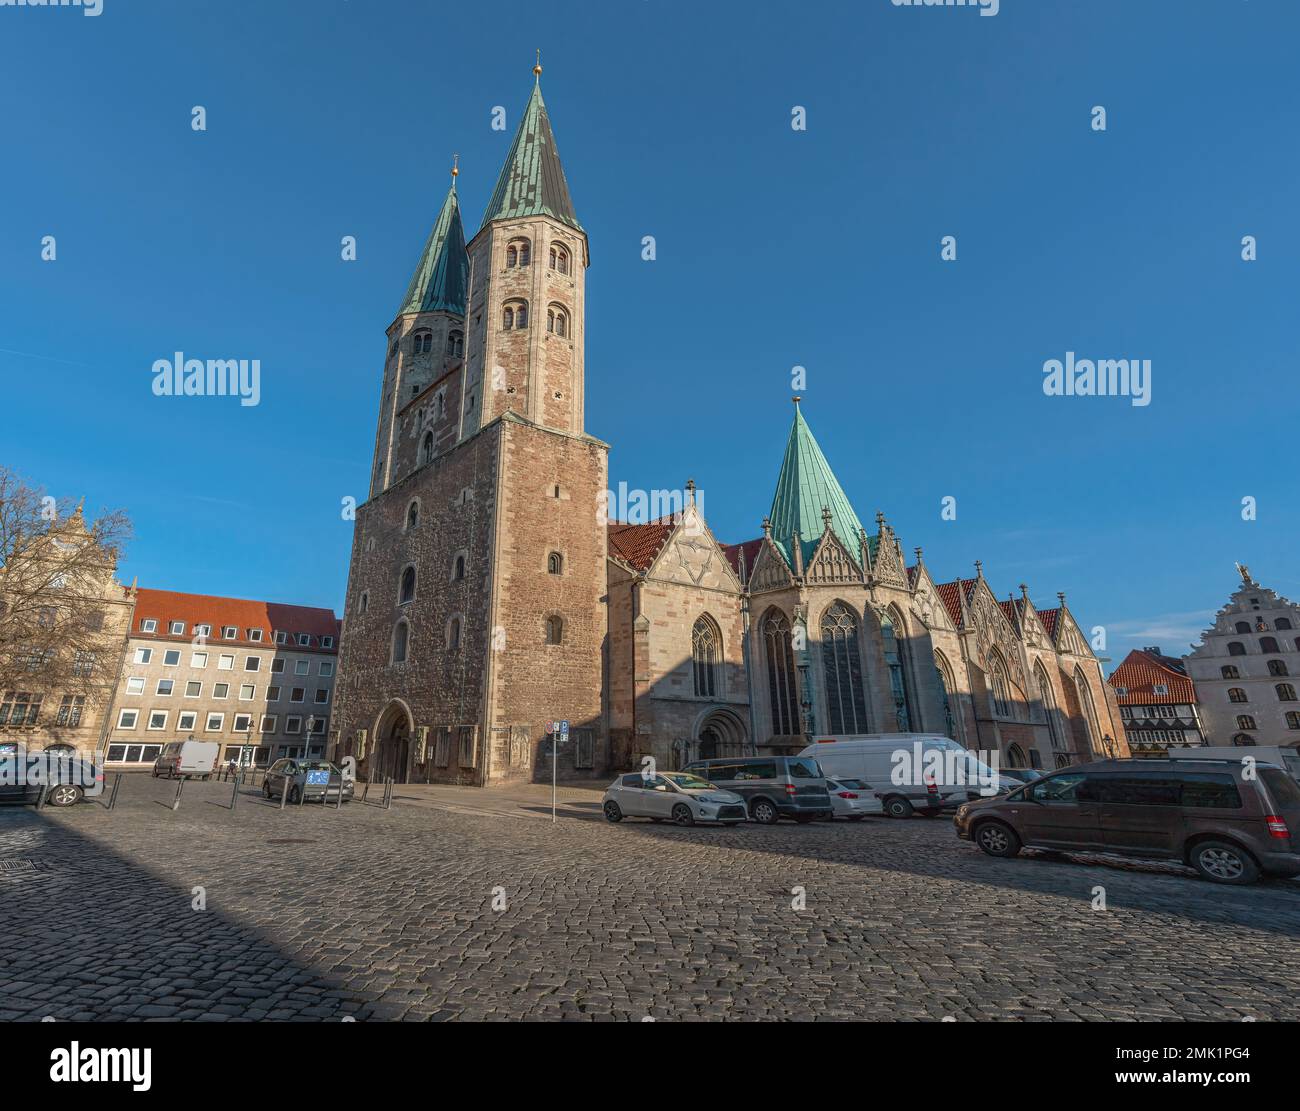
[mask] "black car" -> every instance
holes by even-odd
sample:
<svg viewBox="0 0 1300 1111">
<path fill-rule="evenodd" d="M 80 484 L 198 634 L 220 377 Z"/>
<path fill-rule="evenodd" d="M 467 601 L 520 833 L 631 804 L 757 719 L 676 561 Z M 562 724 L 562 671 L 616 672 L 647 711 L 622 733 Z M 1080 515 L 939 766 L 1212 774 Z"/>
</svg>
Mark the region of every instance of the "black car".
<svg viewBox="0 0 1300 1111">
<path fill-rule="evenodd" d="M 687 764 L 683 770 L 744 798 L 750 819 L 765 824 L 773 824 L 785 817 L 801 823 L 832 817 L 833 811 L 825 777 L 816 760 L 806 756 L 773 756 L 756 758 L 740 757 L 698 760 Z"/>
<path fill-rule="evenodd" d="M 0 755 L 0 804 L 36 804 L 45 788 L 45 804 L 61 807 L 74 805 L 85 797 L 98 795 L 103 791 L 104 776 L 102 768 L 87 760 L 50 753 Z"/>
</svg>

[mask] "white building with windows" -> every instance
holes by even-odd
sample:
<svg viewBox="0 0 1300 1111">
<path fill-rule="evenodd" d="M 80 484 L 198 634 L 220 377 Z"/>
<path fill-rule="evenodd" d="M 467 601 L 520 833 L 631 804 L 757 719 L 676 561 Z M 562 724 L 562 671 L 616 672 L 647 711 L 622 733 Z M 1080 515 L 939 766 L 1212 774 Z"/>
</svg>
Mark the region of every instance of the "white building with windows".
<svg viewBox="0 0 1300 1111">
<path fill-rule="evenodd" d="M 324 756 L 335 681 L 339 622 L 331 610 L 148 589 L 139 589 L 104 757 L 106 766 L 116 770 L 149 769 L 166 742 L 190 739 L 220 743 L 222 764 L 232 759 L 261 766 L 281 757 Z"/>
<path fill-rule="evenodd" d="M 1208 745 L 1300 745 L 1300 701 L 1297 697 L 1300 669 L 1300 607 L 1254 581 L 1247 566 L 1237 565 L 1242 584 L 1215 616 L 1214 625 L 1203 632 L 1201 642 L 1183 661 L 1196 687 Z"/>
</svg>

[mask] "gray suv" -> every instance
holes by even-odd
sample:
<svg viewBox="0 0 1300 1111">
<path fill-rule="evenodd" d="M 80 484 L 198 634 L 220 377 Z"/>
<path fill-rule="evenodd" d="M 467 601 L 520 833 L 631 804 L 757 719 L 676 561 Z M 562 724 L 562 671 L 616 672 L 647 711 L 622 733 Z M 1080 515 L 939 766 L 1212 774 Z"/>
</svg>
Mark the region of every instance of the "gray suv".
<svg viewBox="0 0 1300 1111">
<path fill-rule="evenodd" d="M 701 760 L 687 764 L 683 769 L 743 798 L 751 819 L 764 824 L 774 824 L 784 817 L 803 823 L 832 816 L 833 812 L 826 781 L 818 761 L 808 756 L 738 757 Z"/>
<path fill-rule="evenodd" d="M 1023 847 L 1063 851 L 1100 852 L 1139 858 L 1176 860 L 1189 865 L 1211 882 L 1249 884 L 1263 875 L 1300 876 L 1300 785 L 1279 767 L 1253 760 L 1245 749 L 1241 760 L 1169 759 L 1111 760 L 1079 765 L 1048 775 L 1005 796 L 960 805 L 953 819 L 958 837 L 973 841 L 990 856 L 1015 857 Z"/>
</svg>

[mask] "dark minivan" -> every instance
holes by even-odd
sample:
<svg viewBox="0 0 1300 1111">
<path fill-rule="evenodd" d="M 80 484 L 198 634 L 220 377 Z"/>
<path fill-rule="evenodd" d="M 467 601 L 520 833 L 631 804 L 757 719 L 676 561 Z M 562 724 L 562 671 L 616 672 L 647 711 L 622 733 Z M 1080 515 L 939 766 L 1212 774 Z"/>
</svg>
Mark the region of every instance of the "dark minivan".
<svg viewBox="0 0 1300 1111">
<path fill-rule="evenodd" d="M 1205 878 L 1217 883 L 1248 884 L 1262 875 L 1291 876 L 1300 875 L 1300 785 L 1280 768 L 1259 761 L 1166 759 L 1100 761 L 1071 767 L 1038 780 L 1003 797 L 971 802 L 959 807 L 953 820 L 958 836 L 972 841 L 992 856 L 1013 857 L 1024 847 L 1065 851 L 1113 853 L 1129 857 L 1178 860 L 1195 868 Z"/>
<path fill-rule="evenodd" d="M 736 757 L 700 760 L 687 764 L 682 770 L 696 775 L 719 787 L 740 795 L 745 801 L 750 819 L 765 824 L 774 824 L 784 816 L 802 823 L 832 816 L 832 809 L 825 778 L 816 760 L 809 757 L 779 756 L 747 758 Z"/>
</svg>

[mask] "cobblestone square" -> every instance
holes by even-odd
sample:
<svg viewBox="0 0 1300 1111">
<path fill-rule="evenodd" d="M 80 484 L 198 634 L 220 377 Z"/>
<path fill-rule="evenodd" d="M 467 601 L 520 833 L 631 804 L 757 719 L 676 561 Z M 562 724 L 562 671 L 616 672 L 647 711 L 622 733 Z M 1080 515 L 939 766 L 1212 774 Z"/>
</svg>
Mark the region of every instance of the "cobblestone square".
<svg viewBox="0 0 1300 1111">
<path fill-rule="evenodd" d="M 0 1019 L 374 1020 L 471 1019 L 677 1020 L 688 1019 L 1078 1020 L 1300 1018 L 1300 882 L 1279 881 L 1238 889 L 1213 886 L 1176 867 L 1079 858 L 994 860 L 956 839 L 947 819 L 686 829 L 631 820 L 612 827 L 599 817 L 599 792 L 565 788 L 559 822 L 549 821 L 549 792 L 400 788 L 392 810 L 354 802 L 337 811 L 316 805 L 280 810 L 249 785 L 232 812 L 228 783 L 187 783 L 178 812 L 170 810 L 173 783 L 127 776 L 115 811 L 94 802 L 63 810 L 5 807 L 0 816 Z M 1107 910 L 1092 910 L 1096 886 L 1104 886 Z M 802 887 L 805 909 L 792 909 Z"/>
</svg>

